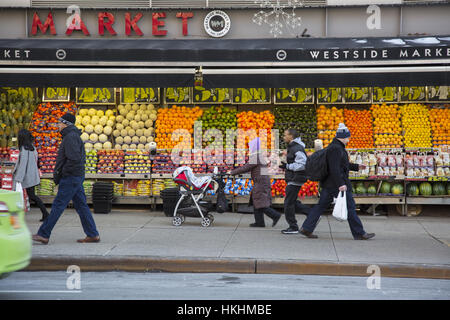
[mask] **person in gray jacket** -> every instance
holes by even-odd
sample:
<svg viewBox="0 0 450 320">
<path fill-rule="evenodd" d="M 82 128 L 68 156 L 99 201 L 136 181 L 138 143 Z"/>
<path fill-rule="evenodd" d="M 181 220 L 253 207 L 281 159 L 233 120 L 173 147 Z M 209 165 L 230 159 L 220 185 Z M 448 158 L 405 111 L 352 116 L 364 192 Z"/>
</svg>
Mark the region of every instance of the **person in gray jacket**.
<svg viewBox="0 0 450 320">
<path fill-rule="evenodd" d="M 44 221 L 48 216 L 49 214 L 43 202 L 35 193 L 35 186 L 40 185 L 40 176 L 38 166 L 38 154 L 33 144 L 33 136 L 27 129 L 21 129 L 18 134 L 18 140 L 20 153 L 18 161 L 15 167 L 13 178 L 15 186 L 18 181 L 26 191 L 30 201 L 35 202 L 42 212 L 42 219 L 39 221 Z"/>
</svg>

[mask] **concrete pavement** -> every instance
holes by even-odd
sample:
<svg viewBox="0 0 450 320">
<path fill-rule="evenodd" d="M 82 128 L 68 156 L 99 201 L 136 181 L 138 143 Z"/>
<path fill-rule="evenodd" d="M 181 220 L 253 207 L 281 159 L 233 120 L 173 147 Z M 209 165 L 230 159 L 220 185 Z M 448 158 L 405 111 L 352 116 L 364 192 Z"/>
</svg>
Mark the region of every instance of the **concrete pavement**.
<svg viewBox="0 0 450 320">
<path fill-rule="evenodd" d="M 46 270 L 51 267 L 50 262 L 62 271 L 64 265 L 72 261 L 94 270 L 96 265 L 103 265 L 102 270 L 109 268 L 113 270 L 161 270 L 183 272 L 199 271 L 204 272 L 289 273 L 318 274 L 367 275 L 367 266 L 375 264 L 380 266 L 384 275 L 441 278 L 450 278 L 450 216 L 423 216 L 413 217 L 360 215 L 366 232 L 376 232 L 376 237 L 368 241 L 353 241 L 348 224 L 339 222 L 329 215 L 324 216 L 316 229 L 317 239 L 307 239 L 300 235 L 283 235 L 280 231 L 288 226 L 283 217 L 275 228 L 255 229 L 248 226 L 253 220 L 253 215 L 233 213 L 215 214 L 213 226 L 206 228 L 200 227 L 200 219 L 188 217 L 181 227 L 171 226 L 171 218 L 165 217 L 162 212 L 154 212 L 134 209 L 130 211 L 113 210 L 110 214 L 93 214 L 102 239 L 99 244 L 77 244 L 75 240 L 84 236 L 78 216 L 74 210 L 66 210 L 53 231 L 49 245 L 33 244 L 33 261 L 29 270 Z M 39 226 L 40 211 L 33 209 L 26 218 L 31 233 L 36 233 Z M 299 225 L 304 221 L 304 215 L 297 215 Z"/>
</svg>

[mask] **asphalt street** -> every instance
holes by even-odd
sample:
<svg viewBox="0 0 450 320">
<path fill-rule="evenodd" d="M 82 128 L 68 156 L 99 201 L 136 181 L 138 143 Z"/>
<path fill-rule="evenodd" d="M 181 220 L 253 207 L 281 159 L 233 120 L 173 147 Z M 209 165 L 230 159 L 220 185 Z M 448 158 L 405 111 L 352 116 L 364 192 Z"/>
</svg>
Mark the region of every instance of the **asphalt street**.
<svg viewBox="0 0 450 320">
<path fill-rule="evenodd" d="M 0 280 L 0 299 L 39 299 L 50 300 L 71 299 L 90 300 L 129 299 L 170 300 L 174 299 L 187 300 L 230 300 L 234 299 L 243 300 L 251 299 L 266 300 L 290 300 L 342 299 L 347 300 L 360 299 L 367 300 L 388 299 L 413 300 L 417 299 L 434 300 L 450 299 L 450 280 L 421 279 L 405 278 L 380 278 L 379 288 L 368 289 L 367 282 L 368 277 L 349 277 L 259 274 L 217 274 L 152 273 L 102 272 L 82 272 L 78 274 L 62 272 L 17 272 L 4 279 Z M 377 281 L 369 281 L 371 285 L 376 287 Z"/>
</svg>

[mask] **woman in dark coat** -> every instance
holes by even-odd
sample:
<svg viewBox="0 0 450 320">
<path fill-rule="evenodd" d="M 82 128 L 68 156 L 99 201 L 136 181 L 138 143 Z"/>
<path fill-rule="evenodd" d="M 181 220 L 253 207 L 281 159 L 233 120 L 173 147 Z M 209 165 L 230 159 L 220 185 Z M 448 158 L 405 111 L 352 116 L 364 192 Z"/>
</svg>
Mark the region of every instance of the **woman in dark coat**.
<svg viewBox="0 0 450 320">
<path fill-rule="evenodd" d="M 253 188 L 250 197 L 250 204 L 253 204 L 254 209 L 255 223 L 250 224 L 250 227 L 265 227 L 264 217 L 264 213 L 273 220 L 272 227 L 275 226 L 280 218 L 281 214 L 271 208 L 271 187 L 270 176 L 264 172 L 268 166 L 259 154 L 260 144 L 259 138 L 255 138 L 249 143 L 251 155 L 250 159 L 256 161 L 251 161 L 243 166 L 235 169 L 230 172 L 231 175 L 237 175 L 249 172 L 251 173 L 251 177 L 253 181 Z"/>
</svg>

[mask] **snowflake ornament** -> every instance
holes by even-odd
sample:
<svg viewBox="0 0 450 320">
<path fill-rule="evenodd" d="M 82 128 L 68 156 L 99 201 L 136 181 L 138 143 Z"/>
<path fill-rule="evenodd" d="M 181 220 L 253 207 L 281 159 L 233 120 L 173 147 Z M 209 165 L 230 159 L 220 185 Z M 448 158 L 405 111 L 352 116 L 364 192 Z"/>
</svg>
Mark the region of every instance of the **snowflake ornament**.
<svg viewBox="0 0 450 320">
<path fill-rule="evenodd" d="M 283 1 L 284 3 L 282 5 L 280 0 L 255 0 L 255 4 L 260 4 L 261 10 L 255 14 L 252 20 L 255 24 L 261 26 L 265 24 L 269 25 L 270 29 L 270 33 L 275 37 L 281 36 L 283 33 L 282 29 L 285 25 L 292 30 L 294 30 L 301 26 L 301 18 L 295 14 L 295 8 L 303 6 L 303 0 L 291 0 Z M 292 12 L 288 14 L 285 10 L 292 7 Z M 271 10 L 267 12 L 262 9 L 268 8 Z"/>
</svg>

